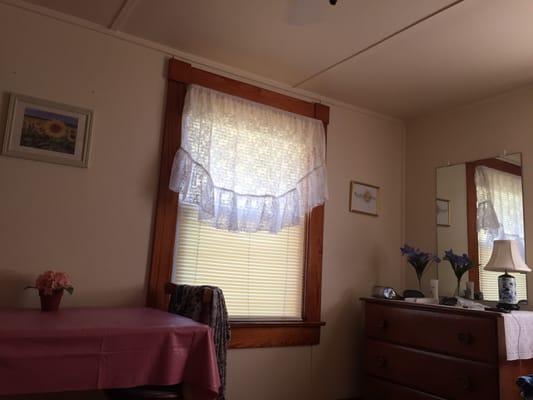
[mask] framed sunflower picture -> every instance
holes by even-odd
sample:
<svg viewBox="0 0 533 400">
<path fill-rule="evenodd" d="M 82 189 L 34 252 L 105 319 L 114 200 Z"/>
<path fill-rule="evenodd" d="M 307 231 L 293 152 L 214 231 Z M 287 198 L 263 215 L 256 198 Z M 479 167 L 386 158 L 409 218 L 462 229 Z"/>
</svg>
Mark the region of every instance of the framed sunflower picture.
<svg viewBox="0 0 533 400">
<path fill-rule="evenodd" d="M 3 155 L 87 168 L 88 164 L 91 130 L 93 115 L 92 111 L 72 106 L 12 93 L 10 98 L 7 123 L 2 148 Z"/>
<path fill-rule="evenodd" d="M 378 216 L 378 203 L 379 187 L 355 181 L 350 181 L 350 199 L 349 208 L 350 212 L 360 213 L 373 216 Z"/>
</svg>

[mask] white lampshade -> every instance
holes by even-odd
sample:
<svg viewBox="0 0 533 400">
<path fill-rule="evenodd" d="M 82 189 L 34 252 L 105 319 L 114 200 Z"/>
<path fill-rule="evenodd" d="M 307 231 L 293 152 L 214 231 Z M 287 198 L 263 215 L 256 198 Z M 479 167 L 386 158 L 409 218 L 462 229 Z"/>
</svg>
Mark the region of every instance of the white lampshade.
<svg viewBox="0 0 533 400">
<path fill-rule="evenodd" d="M 531 269 L 527 266 L 522 257 L 519 249 L 518 244 L 515 240 L 495 240 L 493 244 L 493 250 L 490 259 L 484 268 L 485 271 L 508 272 L 518 272 L 522 273 L 531 272 Z"/>
</svg>

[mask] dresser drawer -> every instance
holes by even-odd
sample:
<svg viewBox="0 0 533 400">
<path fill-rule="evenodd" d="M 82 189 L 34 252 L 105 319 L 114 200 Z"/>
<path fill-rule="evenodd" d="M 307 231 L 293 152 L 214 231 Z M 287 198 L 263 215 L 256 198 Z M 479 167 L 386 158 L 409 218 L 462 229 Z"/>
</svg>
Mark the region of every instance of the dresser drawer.
<svg viewBox="0 0 533 400">
<path fill-rule="evenodd" d="M 373 338 L 400 344 L 457 356 L 479 361 L 495 363 L 498 361 L 498 354 L 497 327 L 494 319 L 471 316 L 463 314 L 421 310 L 413 308 L 370 303 L 366 303 L 365 314 L 365 327 L 367 336 Z"/>
<path fill-rule="evenodd" d="M 367 340 L 365 365 L 367 374 L 438 396 L 448 399 L 461 400 L 481 399 L 486 400 L 498 400 L 498 371 L 496 366 L 478 362 L 464 360 L 454 357 L 432 353 L 374 340 Z"/>
<path fill-rule="evenodd" d="M 366 376 L 364 383 L 364 394 L 363 399 L 366 400 L 445 400 L 445 399 L 415 390 L 386 381 Z"/>
</svg>

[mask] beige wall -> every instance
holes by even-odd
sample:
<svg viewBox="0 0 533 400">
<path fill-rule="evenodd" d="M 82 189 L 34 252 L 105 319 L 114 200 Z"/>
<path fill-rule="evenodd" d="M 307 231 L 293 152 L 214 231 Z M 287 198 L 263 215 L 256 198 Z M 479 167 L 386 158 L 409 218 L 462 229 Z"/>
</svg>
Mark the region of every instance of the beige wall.
<svg viewBox="0 0 533 400">
<path fill-rule="evenodd" d="M 69 272 L 76 287 L 75 295 L 65 297 L 65 306 L 99 306 L 142 305 L 144 301 L 154 203 L 158 174 L 159 141 L 163 111 L 166 54 L 94 31 L 16 8 L 0 4 L 0 83 L 2 122 L 6 119 L 7 92 L 16 92 L 93 109 L 95 116 L 90 167 L 83 169 L 0 156 L 0 255 L 0 306 L 37 307 L 37 293 L 22 290 L 42 269 L 53 268 Z M 320 346 L 229 351 L 229 398 L 233 400 L 334 399 L 354 397 L 359 391 L 358 374 L 362 352 L 359 343 L 361 320 L 359 296 L 368 295 L 374 282 L 401 287 L 403 279 L 399 250 L 402 240 L 402 179 L 403 123 L 339 107 L 332 107 L 328 141 L 328 168 L 330 199 L 326 207 L 323 280 L 323 318 L 327 322 Z M 378 218 L 348 212 L 349 182 L 352 178 L 381 186 L 381 210 Z"/>
<path fill-rule="evenodd" d="M 533 197 L 533 87 L 526 87 L 515 91 L 458 109 L 420 118 L 409 122 L 407 128 L 406 161 L 406 240 L 414 245 L 434 251 L 436 247 L 436 239 L 434 219 L 435 167 L 446 165 L 448 161 L 453 164 L 501 155 L 505 151 L 509 153 L 523 152 L 524 203 L 526 238 L 526 257 L 532 257 L 533 241 L 527 239 L 533 237 L 533 208 L 527 206 Z M 414 274 L 408 272 L 405 286 L 414 286 Z M 533 288 L 529 284 L 529 297 Z"/>
<path fill-rule="evenodd" d="M 156 185 L 164 87 L 163 75 L 165 60 L 161 54 L 98 34 L 0 4 L 0 82 L 2 121 L 6 119 L 8 92 L 15 92 L 91 109 L 95 112 L 90 168 L 86 169 L 0 156 L 0 242 L 2 258 L 0 265 L 0 306 L 36 306 L 39 300 L 35 292 L 20 289 L 31 283 L 39 272 L 47 268 L 68 271 L 76 285 L 76 295 L 64 297 L 65 305 L 72 306 L 136 305 L 143 304 L 147 263 Z"/>
</svg>

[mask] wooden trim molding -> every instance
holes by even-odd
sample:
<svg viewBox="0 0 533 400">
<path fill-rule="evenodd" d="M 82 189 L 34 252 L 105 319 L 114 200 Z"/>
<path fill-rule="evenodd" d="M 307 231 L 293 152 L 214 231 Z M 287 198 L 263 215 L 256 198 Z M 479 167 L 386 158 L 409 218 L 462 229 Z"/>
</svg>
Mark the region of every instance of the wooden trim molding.
<svg viewBox="0 0 533 400">
<path fill-rule="evenodd" d="M 477 198 L 475 180 L 475 165 L 472 163 L 466 163 L 465 170 L 466 168 L 466 191 L 467 213 L 467 230 L 468 252 L 469 256 L 476 265 L 479 264 L 479 253 L 477 227 Z M 474 267 L 468 272 L 469 280 L 474 282 L 474 291 L 480 291 L 479 274 L 479 267 Z"/>
<path fill-rule="evenodd" d="M 468 253 L 474 263 L 479 265 L 479 247 L 477 229 L 477 197 L 475 179 L 475 170 L 477 166 L 484 166 L 515 175 L 522 176 L 522 167 L 494 158 L 490 158 L 466 163 L 466 186 L 467 208 L 467 229 Z M 474 267 L 469 272 L 469 280 L 474 282 L 475 291 L 480 291 L 480 276 L 479 267 Z"/>
<path fill-rule="evenodd" d="M 183 83 L 168 80 L 167 85 L 167 97 L 161 151 L 160 171 L 152 243 L 152 257 L 149 278 L 147 305 L 161 309 L 166 309 L 168 305 L 168 297 L 165 293 L 165 284 L 169 282 L 172 271 L 173 256 L 178 202 L 176 194 L 169 189 L 170 172 L 174 156 L 181 145 L 181 119 L 187 86 Z"/>
<path fill-rule="evenodd" d="M 187 63 L 171 59 L 168 64 L 166 106 L 162 142 L 160 171 L 158 192 L 153 233 L 152 258 L 148 284 L 147 305 L 166 310 L 168 306 L 168 296 L 165 292 L 165 287 L 171 279 L 173 264 L 173 255 L 178 204 L 177 195 L 168 188 L 171 168 L 174 156 L 180 146 L 181 138 L 181 120 L 187 85 L 195 84 L 304 116 L 321 120 L 326 128 L 329 121 L 329 107 L 322 104 L 309 102 L 198 69 Z M 303 304 L 303 321 L 299 322 L 278 321 L 274 322 L 231 322 L 232 339 L 229 347 L 235 348 L 310 345 L 318 344 L 320 339 L 320 327 L 325 324 L 320 321 L 323 238 L 324 220 L 324 206 L 314 207 L 307 219 L 307 234 Z"/>
<path fill-rule="evenodd" d="M 522 167 L 499 159 L 493 158 L 485 159 L 467 163 L 474 167 L 480 166 L 484 166 L 519 176 L 522 176 Z"/>
<path fill-rule="evenodd" d="M 321 305 L 322 260 L 323 248 L 324 212 L 324 206 L 320 205 L 312 210 L 307 226 L 306 260 L 305 271 L 304 304 L 304 321 L 320 321 Z"/>
<path fill-rule="evenodd" d="M 168 79 L 187 84 L 196 84 L 231 95 L 239 97 L 304 116 L 321 120 L 327 125 L 329 122 L 329 107 L 318 103 L 313 103 L 295 98 L 219 75 L 203 70 L 195 68 L 190 64 L 173 59 L 169 60 Z"/>
<path fill-rule="evenodd" d="M 265 323 L 252 325 L 241 325 L 237 323 L 231 323 L 231 337 L 230 348 L 276 347 L 291 346 L 314 345 L 319 344 L 320 338 L 320 328 L 324 323 L 314 325 L 304 323 L 291 325 L 278 324 L 270 325 Z"/>
</svg>

